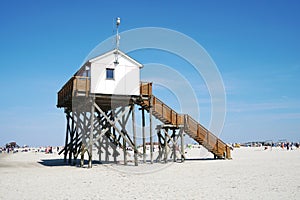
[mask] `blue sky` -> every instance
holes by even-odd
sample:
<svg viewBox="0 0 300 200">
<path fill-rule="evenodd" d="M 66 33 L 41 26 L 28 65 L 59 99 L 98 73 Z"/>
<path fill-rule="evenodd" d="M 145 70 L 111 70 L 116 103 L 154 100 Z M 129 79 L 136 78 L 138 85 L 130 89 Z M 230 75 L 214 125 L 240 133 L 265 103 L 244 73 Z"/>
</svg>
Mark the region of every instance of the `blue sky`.
<svg viewBox="0 0 300 200">
<path fill-rule="evenodd" d="M 221 138 L 228 142 L 241 142 L 257 140 L 273 140 L 284 139 L 296 141 L 300 140 L 300 71 L 300 3 L 296 1 L 178 1 L 79 1 L 17 1 L 13 0 L 0 2 L 0 64 L 2 75 L 0 82 L 1 93 L 0 116 L 0 146 L 14 139 L 20 144 L 39 145 L 63 145 L 65 130 L 65 119 L 63 111 L 56 108 L 56 93 L 75 72 L 92 49 L 102 41 L 113 35 L 112 20 L 119 15 L 122 20 L 120 31 L 143 27 L 160 27 L 172 29 L 188 35 L 204 47 L 216 64 L 222 76 L 226 90 L 227 102 L 227 114 Z M 177 69 L 185 66 L 185 62 L 163 52 L 153 52 L 149 51 L 149 56 L 145 53 L 134 53 L 130 55 L 142 63 L 153 62 L 166 64 Z M 204 125 L 208 126 L 210 115 L 209 110 L 209 95 L 203 84 L 203 80 L 199 80 L 199 99 L 201 111 L 200 119 Z"/>
</svg>

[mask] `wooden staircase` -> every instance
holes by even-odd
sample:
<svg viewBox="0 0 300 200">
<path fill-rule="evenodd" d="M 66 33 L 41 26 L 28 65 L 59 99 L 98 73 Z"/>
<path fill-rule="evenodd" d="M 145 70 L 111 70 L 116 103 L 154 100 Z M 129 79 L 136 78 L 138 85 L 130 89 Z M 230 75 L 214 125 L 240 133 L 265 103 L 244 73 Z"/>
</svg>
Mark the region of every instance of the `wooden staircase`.
<svg viewBox="0 0 300 200">
<path fill-rule="evenodd" d="M 176 126 L 183 126 L 186 134 L 187 134 L 201 145 L 203 146 L 217 158 L 224 159 L 231 159 L 230 147 L 226 144 L 220 139 L 195 120 L 187 114 L 179 114 L 172 109 L 163 102 L 153 95 L 152 94 L 152 83 L 141 83 L 140 92 L 143 100 L 139 104 L 144 107 L 150 112 L 150 105 L 152 108 L 152 115 L 158 119 L 165 124 L 170 124 Z"/>
</svg>

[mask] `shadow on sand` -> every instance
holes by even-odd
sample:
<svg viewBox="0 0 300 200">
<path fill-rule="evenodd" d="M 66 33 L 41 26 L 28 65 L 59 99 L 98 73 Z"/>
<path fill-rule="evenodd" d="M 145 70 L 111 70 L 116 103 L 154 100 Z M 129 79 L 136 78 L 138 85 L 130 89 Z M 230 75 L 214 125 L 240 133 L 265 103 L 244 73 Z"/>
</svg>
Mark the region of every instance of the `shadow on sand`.
<svg viewBox="0 0 300 200">
<path fill-rule="evenodd" d="M 44 166 L 52 167 L 55 166 L 65 166 L 70 165 L 66 162 L 64 162 L 64 159 L 43 159 L 40 161 L 38 161 L 38 163 Z"/>
<path fill-rule="evenodd" d="M 80 160 L 76 160 L 78 161 L 74 163 L 76 164 L 70 164 L 67 159 L 67 162 L 64 162 L 64 159 L 42 159 L 42 160 L 38 162 L 40 164 L 44 166 L 51 167 L 68 166 L 75 166 L 80 167 L 79 162 L 80 164 Z M 116 164 L 116 162 L 112 161 L 103 161 L 101 162 L 94 160 L 92 162 L 93 165 L 106 164 Z M 88 165 L 88 160 L 85 160 L 84 163 L 84 165 Z"/>
<path fill-rule="evenodd" d="M 222 160 L 222 159 L 208 158 L 188 158 L 190 159 L 185 159 L 185 161 L 207 161 L 218 160 Z"/>
</svg>

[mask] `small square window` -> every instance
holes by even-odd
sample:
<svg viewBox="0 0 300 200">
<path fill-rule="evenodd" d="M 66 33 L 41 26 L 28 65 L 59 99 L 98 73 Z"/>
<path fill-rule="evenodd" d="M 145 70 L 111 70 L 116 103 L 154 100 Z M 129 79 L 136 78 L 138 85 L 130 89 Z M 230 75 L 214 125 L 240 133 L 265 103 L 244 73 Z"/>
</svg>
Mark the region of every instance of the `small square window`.
<svg viewBox="0 0 300 200">
<path fill-rule="evenodd" d="M 107 68 L 106 71 L 106 79 L 114 79 L 114 69 Z"/>
</svg>

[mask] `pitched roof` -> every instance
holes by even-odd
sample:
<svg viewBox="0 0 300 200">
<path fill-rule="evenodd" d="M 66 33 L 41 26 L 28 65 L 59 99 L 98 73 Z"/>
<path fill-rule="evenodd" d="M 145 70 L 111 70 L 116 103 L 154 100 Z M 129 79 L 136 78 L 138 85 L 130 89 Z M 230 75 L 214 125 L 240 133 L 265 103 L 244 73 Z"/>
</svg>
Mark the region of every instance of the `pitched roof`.
<svg viewBox="0 0 300 200">
<path fill-rule="evenodd" d="M 103 58 L 109 55 L 114 54 L 118 52 L 118 54 L 127 59 L 133 63 L 141 68 L 143 67 L 143 65 L 123 52 L 119 50 L 115 49 L 112 50 L 96 57 L 89 60 L 88 62 L 94 62 Z"/>
</svg>

